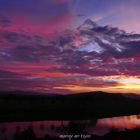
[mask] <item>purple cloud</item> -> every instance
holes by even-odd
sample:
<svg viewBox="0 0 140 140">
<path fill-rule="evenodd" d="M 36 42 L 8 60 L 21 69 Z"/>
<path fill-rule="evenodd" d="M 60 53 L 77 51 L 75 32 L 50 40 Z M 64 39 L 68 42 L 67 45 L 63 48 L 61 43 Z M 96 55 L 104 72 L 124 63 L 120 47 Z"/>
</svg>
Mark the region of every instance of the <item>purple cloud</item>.
<svg viewBox="0 0 140 140">
<path fill-rule="evenodd" d="M 1 68 L 6 64 L 7 66 L 4 72 L 1 69 L 1 89 L 6 89 L 7 86 L 10 89 L 20 89 L 35 90 L 40 91 L 41 89 L 49 92 L 53 91 L 58 92 L 60 91 L 54 87 L 62 87 L 66 84 L 67 85 L 71 85 L 75 84 L 81 86 L 92 86 L 99 87 L 110 86 L 114 86 L 118 84 L 116 81 L 103 81 L 105 80 L 96 78 L 96 77 L 113 76 L 121 75 L 138 76 L 140 72 L 140 64 L 139 60 L 140 56 L 140 34 L 131 34 L 117 28 L 109 26 L 100 26 L 92 21 L 88 19 L 80 26 L 74 30 L 66 30 L 60 33 L 58 33 L 50 39 L 50 38 L 38 35 L 38 36 L 28 33 L 5 31 L 0 31 L 1 40 L 4 40 L 5 46 L 0 46 L 0 52 Z M 24 69 L 24 65 L 34 65 L 39 66 L 40 62 L 45 65 L 39 69 L 34 67 L 28 71 Z M 7 69 L 12 65 L 16 65 L 17 70 L 14 74 L 11 69 Z M 18 69 L 19 64 L 23 64 L 23 70 L 22 67 Z M 56 65 L 58 66 L 49 66 L 49 64 Z M 9 81 L 6 77 L 10 77 Z M 93 80 L 89 80 L 91 76 Z"/>
</svg>

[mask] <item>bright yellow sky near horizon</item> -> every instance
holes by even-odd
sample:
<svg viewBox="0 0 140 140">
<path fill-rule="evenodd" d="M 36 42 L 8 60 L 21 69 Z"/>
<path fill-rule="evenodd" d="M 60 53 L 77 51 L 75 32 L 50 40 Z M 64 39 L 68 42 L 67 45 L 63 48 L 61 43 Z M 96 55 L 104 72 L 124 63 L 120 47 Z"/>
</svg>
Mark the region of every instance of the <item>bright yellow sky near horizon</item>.
<svg viewBox="0 0 140 140">
<path fill-rule="evenodd" d="M 58 87 L 54 87 L 57 89 L 66 89 L 72 91 L 73 93 L 84 92 L 98 91 L 102 91 L 112 93 L 133 93 L 140 94 L 140 80 L 139 76 L 106 76 L 105 75 L 104 80 L 109 80 L 111 79 L 117 82 L 118 84 L 115 86 L 109 86 L 97 87 L 93 85 L 94 86 L 86 86 L 82 85 L 70 84 L 68 86 L 68 84 Z M 100 78 L 99 76 L 98 78 Z"/>
</svg>

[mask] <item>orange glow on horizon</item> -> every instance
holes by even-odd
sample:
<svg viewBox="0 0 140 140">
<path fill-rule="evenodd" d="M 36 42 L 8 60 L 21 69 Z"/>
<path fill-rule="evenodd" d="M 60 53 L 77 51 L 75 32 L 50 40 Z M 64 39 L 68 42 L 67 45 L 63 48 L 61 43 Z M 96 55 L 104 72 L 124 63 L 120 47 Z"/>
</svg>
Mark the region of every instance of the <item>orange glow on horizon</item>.
<svg viewBox="0 0 140 140">
<path fill-rule="evenodd" d="M 86 86 L 72 85 L 66 85 L 59 87 L 54 87 L 57 89 L 66 89 L 71 91 L 75 93 L 83 92 L 102 91 L 112 93 L 131 93 L 140 94 L 140 84 L 118 84 L 118 86 L 113 86 L 97 87 Z"/>
</svg>

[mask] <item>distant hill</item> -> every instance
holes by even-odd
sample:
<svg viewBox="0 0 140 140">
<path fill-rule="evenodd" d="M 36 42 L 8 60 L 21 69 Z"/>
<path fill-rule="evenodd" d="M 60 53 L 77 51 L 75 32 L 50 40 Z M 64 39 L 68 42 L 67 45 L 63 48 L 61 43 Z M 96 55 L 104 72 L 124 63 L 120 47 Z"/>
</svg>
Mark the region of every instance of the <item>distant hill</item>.
<svg viewBox="0 0 140 140">
<path fill-rule="evenodd" d="M 89 98 L 103 98 L 108 100 L 110 98 L 124 98 L 124 97 L 135 99 L 140 99 L 140 95 L 135 94 L 131 93 L 127 94 L 117 93 L 109 93 L 101 91 L 90 92 L 86 92 L 71 94 L 64 95 L 60 94 L 52 93 L 43 93 L 28 91 L 22 91 L 18 90 L 20 91 L 16 90 L 18 91 L 0 91 L 0 97 L 8 96 L 25 97 L 30 97 L 28 96 L 33 97 L 33 96 L 42 97 L 55 96 L 59 96 L 63 97 L 61 96 L 65 97 L 64 96 L 68 98 L 77 98 L 81 99 L 84 98 L 82 99 Z"/>
<path fill-rule="evenodd" d="M 103 99 L 105 100 L 114 99 L 112 98 L 117 99 L 121 99 L 125 97 L 121 94 L 113 93 L 108 93 L 100 91 L 96 91 L 98 92 L 88 92 L 76 94 L 71 94 L 67 95 L 67 97 L 72 98 L 87 99 Z"/>
<path fill-rule="evenodd" d="M 34 94 L 33 92 L 27 92 L 17 91 L 15 92 L 4 92 L 0 93 L 0 110 L 1 114 L 0 116 L 0 120 L 38 120 L 47 119 L 54 120 L 52 119 L 58 120 L 67 119 L 88 119 L 108 117 L 115 116 L 126 115 L 139 114 L 140 112 L 140 100 L 133 98 L 127 97 L 126 95 L 120 94 L 114 94 L 102 92 L 101 91 L 95 92 L 91 92 L 75 94 L 64 95 L 50 94 L 37 94 L 39 93 Z"/>
</svg>

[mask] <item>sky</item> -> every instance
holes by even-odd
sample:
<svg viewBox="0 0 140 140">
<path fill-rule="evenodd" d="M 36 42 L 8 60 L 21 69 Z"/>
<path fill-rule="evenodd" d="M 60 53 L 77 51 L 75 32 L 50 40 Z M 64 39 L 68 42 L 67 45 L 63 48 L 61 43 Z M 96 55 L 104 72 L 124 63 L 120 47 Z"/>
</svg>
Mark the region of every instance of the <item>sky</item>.
<svg viewBox="0 0 140 140">
<path fill-rule="evenodd" d="M 140 9 L 140 0 L 68 0 L 0 0 L 0 91 L 13 91 L 18 90 L 31 91 L 43 93 L 74 94 L 74 93 L 96 91 L 102 91 L 114 93 L 135 93 L 140 94 L 140 33 L 140 15 L 139 17 Z"/>
</svg>

